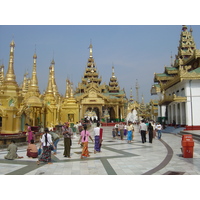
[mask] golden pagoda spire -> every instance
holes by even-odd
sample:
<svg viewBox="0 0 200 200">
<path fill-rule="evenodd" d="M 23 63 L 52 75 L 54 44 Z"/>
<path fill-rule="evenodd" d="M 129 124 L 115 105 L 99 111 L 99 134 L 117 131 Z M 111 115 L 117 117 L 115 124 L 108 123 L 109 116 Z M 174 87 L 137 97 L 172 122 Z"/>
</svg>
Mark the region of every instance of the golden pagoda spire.
<svg viewBox="0 0 200 200">
<path fill-rule="evenodd" d="M 73 83 L 71 81 L 70 86 L 70 98 L 73 98 L 74 97 L 73 90 Z"/>
<path fill-rule="evenodd" d="M 138 80 L 136 78 L 136 87 L 135 85 L 136 91 L 136 100 L 139 104 L 139 89 Z"/>
<path fill-rule="evenodd" d="M 114 72 L 114 66 L 112 66 L 112 77 L 115 77 Z"/>
<path fill-rule="evenodd" d="M 31 86 L 33 86 L 37 87 L 38 85 L 37 75 L 36 68 L 36 63 L 37 57 L 36 52 L 33 56 L 33 68 L 31 82 Z"/>
<path fill-rule="evenodd" d="M 3 63 L 0 67 L 0 85 L 2 85 L 4 80 L 4 67 Z"/>
<path fill-rule="evenodd" d="M 46 91 L 46 94 L 53 94 L 52 80 L 52 67 L 49 67 L 49 76 L 48 83 Z"/>
<path fill-rule="evenodd" d="M 28 73 L 27 71 L 24 75 L 24 78 L 22 84 L 22 96 L 23 96 L 27 93 L 28 89 L 28 83 L 29 85 L 27 77 Z"/>
<path fill-rule="evenodd" d="M 93 48 L 92 44 L 91 43 L 89 47 L 90 51 L 90 56 L 88 57 L 92 58 L 93 56 L 92 48 Z"/>
<path fill-rule="evenodd" d="M 58 90 L 55 79 L 55 63 L 54 58 L 51 63 L 51 69 L 52 83 L 53 92 L 54 96 L 57 96 L 58 94 Z"/>
<path fill-rule="evenodd" d="M 5 84 L 17 85 L 16 81 L 16 77 L 14 73 L 14 50 L 15 44 L 13 40 L 12 40 L 10 44 L 10 52 L 9 61 L 7 73 L 5 79 Z"/>
<path fill-rule="evenodd" d="M 70 83 L 68 79 L 66 81 L 66 89 L 65 98 L 69 98 L 69 85 Z"/>
<path fill-rule="evenodd" d="M 119 92 L 120 88 L 118 85 L 117 78 L 114 73 L 114 66 L 112 66 L 112 77 L 110 78 L 109 87 L 109 92 L 114 92 L 112 93 Z"/>
<path fill-rule="evenodd" d="M 36 53 L 34 53 L 33 58 L 33 63 L 32 76 L 30 80 L 30 85 L 28 89 L 29 96 L 39 96 L 39 91 L 38 82 L 36 68 L 37 67 L 36 63 L 37 57 Z"/>
</svg>

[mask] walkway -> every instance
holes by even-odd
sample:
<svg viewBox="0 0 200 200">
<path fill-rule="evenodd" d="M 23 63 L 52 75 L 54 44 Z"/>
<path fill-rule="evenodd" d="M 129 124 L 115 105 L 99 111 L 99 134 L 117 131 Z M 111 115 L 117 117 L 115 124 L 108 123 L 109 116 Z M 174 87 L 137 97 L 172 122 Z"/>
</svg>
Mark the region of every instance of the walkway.
<svg viewBox="0 0 200 200">
<path fill-rule="evenodd" d="M 53 164 L 50 165 L 41 163 L 39 166 L 35 163 L 37 159 L 31 159 L 26 156 L 26 146 L 22 146 L 18 148 L 18 154 L 24 157 L 23 159 L 11 160 L 5 160 L 4 157 L 7 153 L 6 149 L 0 149 L 0 175 L 157 175 L 172 174 L 195 175 L 200 174 L 200 142 L 195 140 L 194 153 L 194 158 L 183 158 L 181 155 L 181 136 L 175 134 L 163 133 L 161 140 L 155 139 L 151 145 L 148 141 L 148 137 L 146 143 L 141 143 L 141 139 L 137 127 L 135 127 L 135 134 L 134 141 L 129 145 L 126 140 L 113 139 L 111 132 L 112 127 L 103 127 L 104 131 L 104 139 L 101 153 L 94 154 L 93 149 L 94 143 L 90 142 L 89 144 L 90 158 L 80 159 L 81 148 L 78 144 L 78 136 L 72 140 L 71 158 L 65 158 L 63 155 L 63 140 L 60 141 L 58 145 L 58 152 L 56 156 L 52 156 Z"/>
</svg>

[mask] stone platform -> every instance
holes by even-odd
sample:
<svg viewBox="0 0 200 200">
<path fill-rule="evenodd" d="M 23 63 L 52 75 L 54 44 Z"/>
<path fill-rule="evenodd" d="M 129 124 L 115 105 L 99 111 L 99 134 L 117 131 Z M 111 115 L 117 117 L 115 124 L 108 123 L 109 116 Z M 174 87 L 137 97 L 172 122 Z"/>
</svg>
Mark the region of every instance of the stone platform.
<svg viewBox="0 0 200 200">
<path fill-rule="evenodd" d="M 37 159 L 31 159 L 26 156 L 26 151 L 27 145 L 21 146 L 18 149 L 18 155 L 24 157 L 23 159 L 11 160 L 5 160 L 4 157 L 7 153 L 7 149 L 0 149 L 0 175 L 164 175 L 168 174 L 175 175 L 173 174 L 182 175 L 200 175 L 200 142 L 195 140 L 194 153 L 193 158 L 183 158 L 181 154 L 181 136 L 175 134 L 163 133 L 162 140 L 154 139 L 152 144 L 147 141 L 143 145 L 137 126 L 135 126 L 135 134 L 134 141 L 130 144 L 128 144 L 126 139 L 122 140 L 118 139 L 113 139 L 112 134 L 112 127 L 103 127 L 104 132 L 103 138 L 102 153 L 94 154 L 93 148 L 95 143 L 89 142 L 90 158 L 80 159 L 81 149 L 80 145 L 78 145 L 78 137 L 72 138 L 71 158 L 65 158 L 63 155 L 63 151 L 64 147 L 62 138 L 58 144 L 58 152 L 56 156 L 52 156 L 53 164 L 50 165 L 41 163 L 38 167 L 36 163 Z M 90 129 L 91 134 L 94 132 Z"/>
</svg>

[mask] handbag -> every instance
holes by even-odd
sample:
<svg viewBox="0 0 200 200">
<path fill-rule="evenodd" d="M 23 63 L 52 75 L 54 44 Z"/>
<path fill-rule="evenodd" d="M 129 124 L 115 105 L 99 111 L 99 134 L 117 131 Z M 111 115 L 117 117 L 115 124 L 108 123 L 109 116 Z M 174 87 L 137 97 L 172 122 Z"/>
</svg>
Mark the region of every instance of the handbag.
<svg viewBox="0 0 200 200">
<path fill-rule="evenodd" d="M 49 147 L 52 152 L 54 149 L 53 145 L 50 145 Z"/>
</svg>

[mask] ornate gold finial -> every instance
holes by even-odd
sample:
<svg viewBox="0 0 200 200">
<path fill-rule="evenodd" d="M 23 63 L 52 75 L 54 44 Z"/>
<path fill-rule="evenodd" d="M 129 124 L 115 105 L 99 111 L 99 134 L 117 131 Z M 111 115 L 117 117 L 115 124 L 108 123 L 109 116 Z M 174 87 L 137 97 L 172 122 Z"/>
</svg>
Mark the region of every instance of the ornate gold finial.
<svg viewBox="0 0 200 200">
<path fill-rule="evenodd" d="M 114 72 L 114 66 L 112 66 L 112 77 L 115 77 Z"/>
<path fill-rule="evenodd" d="M 36 53 L 34 53 L 33 58 L 34 60 L 38 58 L 37 57 Z"/>
<path fill-rule="evenodd" d="M 68 79 L 66 79 L 66 89 L 65 98 L 69 98 L 69 85 L 70 83 Z"/>
<path fill-rule="evenodd" d="M 54 58 L 51 63 L 52 65 L 56 65 L 55 64 Z"/>
<path fill-rule="evenodd" d="M 190 26 L 190 27 L 190 28 L 191 36 L 193 31 L 192 26 Z"/>
<path fill-rule="evenodd" d="M 182 25 L 182 31 L 186 31 L 187 30 L 187 26 L 186 25 Z"/>
<path fill-rule="evenodd" d="M 73 89 L 73 83 L 71 81 L 70 88 L 70 97 L 73 98 L 73 92 L 74 94 Z"/>
<path fill-rule="evenodd" d="M 138 80 L 136 78 L 136 87 L 135 85 L 136 91 L 136 100 L 139 104 L 139 94 L 138 90 L 139 90 Z"/>
<path fill-rule="evenodd" d="M 15 85 L 16 85 L 16 78 L 14 72 L 14 50 L 15 44 L 13 39 L 10 44 L 10 54 L 9 58 L 10 56 L 9 63 L 7 73 L 5 79 L 5 83 L 8 83 L 9 81 L 9 85 L 11 83 Z"/>
<path fill-rule="evenodd" d="M 37 91 L 39 90 L 38 87 L 38 82 L 36 68 L 37 67 L 36 63 L 37 57 L 36 53 L 34 53 L 33 58 L 33 68 L 31 81 L 30 84 L 31 82 L 30 86 L 33 87 L 35 87 Z"/>
<path fill-rule="evenodd" d="M 90 58 L 94 57 L 93 56 L 92 53 L 93 55 L 92 49 L 93 47 L 91 43 L 89 47 L 90 51 Z"/>
<path fill-rule="evenodd" d="M 52 68 L 50 65 L 49 70 L 49 76 L 48 83 L 46 91 L 47 94 L 53 93 L 52 82 Z"/>
<path fill-rule="evenodd" d="M 55 70 L 54 69 L 55 65 L 54 67 L 55 63 L 54 58 L 51 63 L 51 69 L 52 83 L 53 93 L 55 97 L 56 95 L 56 98 L 59 94 L 56 82 L 55 77 Z"/>
</svg>

